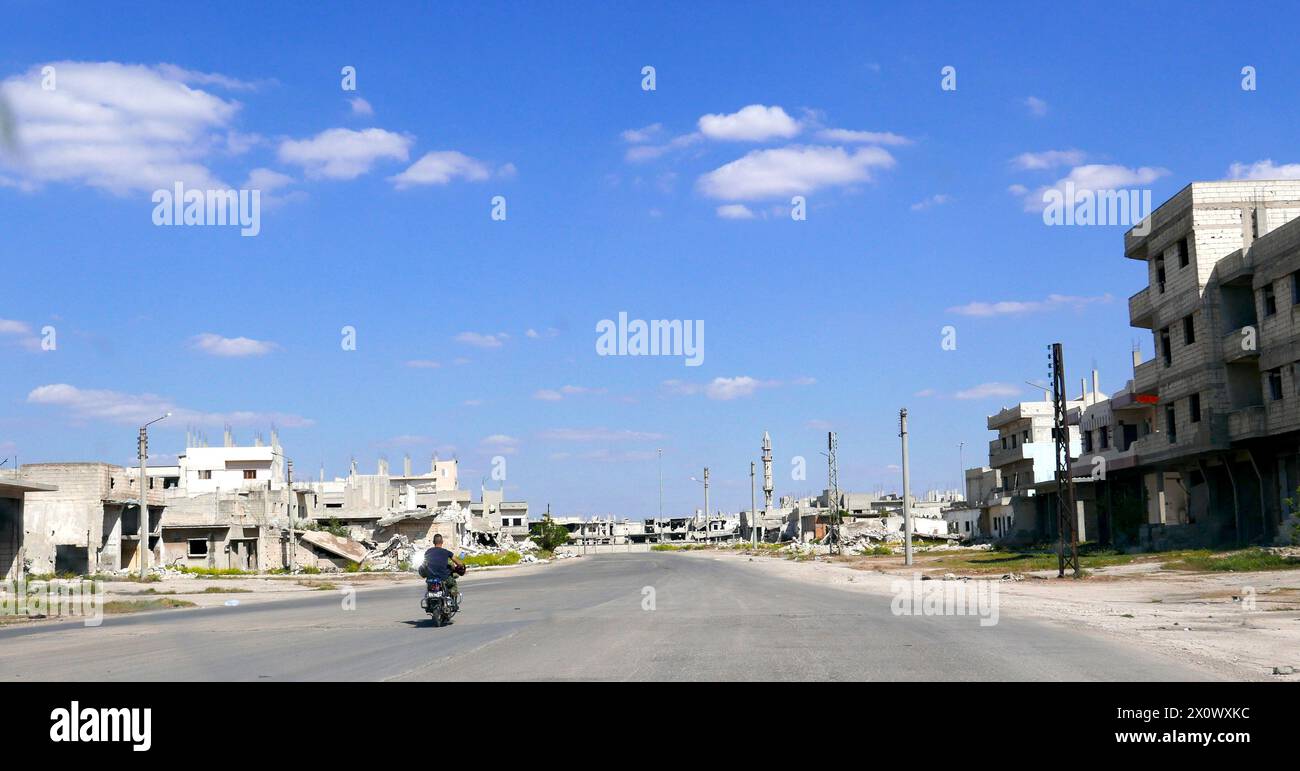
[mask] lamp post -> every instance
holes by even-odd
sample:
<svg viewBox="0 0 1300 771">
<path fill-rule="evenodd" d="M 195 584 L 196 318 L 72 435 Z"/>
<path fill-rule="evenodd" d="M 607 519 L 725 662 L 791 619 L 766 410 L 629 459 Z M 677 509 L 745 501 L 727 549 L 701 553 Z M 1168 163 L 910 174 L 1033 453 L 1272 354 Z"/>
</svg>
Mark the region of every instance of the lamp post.
<svg viewBox="0 0 1300 771">
<path fill-rule="evenodd" d="M 903 513 L 904 521 L 905 551 L 905 565 L 909 566 L 913 565 L 912 532 L 912 524 L 909 491 L 909 463 L 907 419 L 908 415 L 907 408 L 900 409 L 899 418 L 901 444 Z"/>
<path fill-rule="evenodd" d="M 965 441 L 959 442 L 959 470 L 960 472 L 958 490 L 962 500 L 966 499 L 965 490 L 964 448 Z"/>
<path fill-rule="evenodd" d="M 710 471 L 708 467 L 704 467 L 702 480 L 691 477 L 692 481 L 702 482 L 704 490 L 704 515 L 703 519 L 704 533 L 704 538 L 707 543 L 708 536 L 709 512 L 709 485 Z"/>
<path fill-rule="evenodd" d="M 146 577 L 149 559 L 149 533 L 150 529 L 147 496 L 148 483 L 147 474 L 148 442 L 148 427 L 153 424 L 169 417 L 173 414 L 169 411 L 162 416 L 146 423 L 139 428 L 138 439 L 138 457 L 140 466 L 139 481 L 140 503 L 139 542 L 138 548 L 139 566 L 139 575 L 142 582 Z"/>
<path fill-rule="evenodd" d="M 658 519 L 656 523 L 656 528 L 659 532 L 659 539 L 662 544 L 663 540 L 663 487 L 662 464 L 662 449 L 657 449 L 658 461 L 659 506 Z"/>
<path fill-rule="evenodd" d="M 755 462 L 751 461 L 750 466 L 751 488 L 751 501 L 750 524 L 752 548 L 757 548 L 756 507 L 755 479 L 756 471 L 756 466 Z"/>
</svg>

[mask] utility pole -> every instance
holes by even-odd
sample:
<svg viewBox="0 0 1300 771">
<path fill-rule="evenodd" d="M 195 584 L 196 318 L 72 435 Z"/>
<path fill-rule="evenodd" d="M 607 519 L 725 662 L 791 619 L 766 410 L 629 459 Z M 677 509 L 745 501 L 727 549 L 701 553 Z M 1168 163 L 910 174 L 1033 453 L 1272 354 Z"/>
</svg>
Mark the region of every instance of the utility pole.
<svg viewBox="0 0 1300 771">
<path fill-rule="evenodd" d="M 148 484 L 147 471 L 148 445 L 148 427 L 153 424 L 171 416 L 171 411 L 162 416 L 146 423 L 139 428 L 138 441 L 138 456 L 140 467 L 139 477 L 140 511 L 138 556 L 139 562 L 139 574 L 141 581 L 145 581 L 149 559 L 149 534 L 150 528 L 147 497 Z"/>
<path fill-rule="evenodd" d="M 706 544 L 708 539 L 709 513 L 709 486 L 710 470 L 706 466 L 703 471 L 703 480 L 705 504 L 704 507 L 704 537 Z"/>
<path fill-rule="evenodd" d="M 965 480 L 964 457 L 964 441 L 959 442 L 959 483 L 957 488 L 962 500 L 965 500 Z"/>
<path fill-rule="evenodd" d="M 751 488 L 751 502 L 750 523 L 752 548 L 757 548 L 756 508 L 756 488 L 755 490 L 756 465 L 754 461 L 751 461 L 750 466 Z"/>
<path fill-rule="evenodd" d="M 662 448 L 657 450 L 658 460 L 659 505 L 658 520 L 656 523 L 656 528 L 659 532 L 661 544 L 663 541 L 663 535 L 662 531 L 663 525 L 663 486 L 662 463 Z"/>
<path fill-rule="evenodd" d="M 1054 425 L 1058 519 L 1058 577 L 1064 577 L 1066 567 L 1073 568 L 1073 578 L 1080 578 L 1078 549 L 1077 514 L 1074 503 L 1075 495 L 1073 480 L 1069 467 L 1070 458 L 1068 420 L 1062 343 L 1054 343 L 1049 348 L 1050 373 L 1053 386 Z"/>
<path fill-rule="evenodd" d="M 828 501 L 830 536 L 830 553 L 839 553 L 839 514 L 840 510 L 839 501 L 837 464 L 837 450 L 838 440 L 835 432 L 828 432 L 828 492 Z"/>
<path fill-rule="evenodd" d="M 290 574 L 294 573 L 293 572 L 296 560 L 296 541 L 295 537 L 293 504 L 295 501 L 292 485 L 292 478 L 293 464 L 292 460 L 287 460 L 287 488 L 288 498 L 287 509 L 289 529 L 289 558 L 288 565 Z"/>
<path fill-rule="evenodd" d="M 901 408 L 899 415 L 902 463 L 902 488 L 905 546 L 905 565 L 909 566 L 913 565 L 912 536 L 912 527 L 909 488 L 910 483 L 907 420 L 908 414 L 906 408 Z"/>
</svg>

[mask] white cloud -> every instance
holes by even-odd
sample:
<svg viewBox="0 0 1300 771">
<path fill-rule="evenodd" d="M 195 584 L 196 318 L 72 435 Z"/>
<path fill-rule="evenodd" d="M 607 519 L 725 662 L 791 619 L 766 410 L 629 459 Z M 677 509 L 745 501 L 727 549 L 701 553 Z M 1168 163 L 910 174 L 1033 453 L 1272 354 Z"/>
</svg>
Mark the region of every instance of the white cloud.
<svg viewBox="0 0 1300 771">
<path fill-rule="evenodd" d="M 228 101 L 185 83 L 198 75 L 167 65 L 153 67 L 106 62 L 50 62 L 55 69 L 56 89 L 47 91 L 42 88 L 42 64 L 0 82 L 0 90 L 14 112 L 19 151 L 11 166 L 26 190 L 51 182 L 79 184 L 106 190 L 118 195 L 172 187 L 178 180 L 188 186 L 207 189 L 224 187 L 205 164 L 207 157 L 225 148 L 231 125 L 241 105 Z"/>
<path fill-rule="evenodd" d="M 137 425 L 156 418 L 168 412 L 172 412 L 171 423 L 178 424 L 223 425 L 263 425 L 272 424 L 292 428 L 313 426 L 314 421 L 294 414 L 248 411 L 222 412 L 204 412 L 178 406 L 172 400 L 153 394 L 129 394 L 107 390 L 81 389 L 71 385 L 61 383 L 41 386 L 31 391 L 26 398 L 28 403 L 63 408 L 76 420 L 101 420 L 110 422 Z"/>
<path fill-rule="evenodd" d="M 1091 297 L 1050 294 L 1045 300 L 1025 301 L 1006 301 L 986 302 L 978 301 L 948 308 L 948 312 L 971 317 L 988 317 L 1025 314 L 1057 310 L 1066 308 L 1080 310 L 1088 305 L 1099 303 L 1109 303 L 1114 298 L 1109 293 Z"/>
<path fill-rule="evenodd" d="M 901 135 L 890 132 L 880 132 L 862 131 L 837 128 L 818 130 L 817 137 L 823 141 L 848 143 L 899 146 L 911 144 L 913 140 Z"/>
<path fill-rule="evenodd" d="M 776 138 L 791 138 L 799 133 L 800 125 L 779 106 L 765 106 L 757 103 L 745 107 L 732 114 L 707 114 L 698 119 L 699 132 L 709 139 L 731 141 L 763 141 Z"/>
<path fill-rule="evenodd" d="M 955 393 L 953 398 L 965 400 L 998 397 L 1006 397 L 1015 396 L 1023 392 L 1023 387 L 1009 383 L 992 382 L 981 384 Z"/>
<path fill-rule="evenodd" d="M 693 132 L 675 137 L 665 144 L 655 145 L 644 144 L 628 148 L 625 154 L 625 160 L 630 163 L 640 163 L 656 159 L 673 150 L 680 150 L 698 143 L 704 138 L 701 134 Z"/>
<path fill-rule="evenodd" d="M 494 434 L 488 436 L 481 440 L 480 445 L 484 451 L 501 455 L 511 455 L 516 453 L 521 442 L 518 438 L 503 434 Z"/>
<path fill-rule="evenodd" d="M 278 191 L 297 182 L 293 177 L 267 168 L 254 168 L 243 185 L 243 189 L 256 190 L 261 191 L 261 200 L 265 208 L 274 207 L 286 202 L 307 199 L 307 193 L 300 191 L 294 191 L 281 195 Z"/>
<path fill-rule="evenodd" d="M 188 84 L 209 85 L 228 90 L 243 91 L 255 91 L 267 82 L 272 83 L 276 81 L 252 82 L 246 81 L 216 73 L 206 73 L 186 69 L 170 64 L 161 64 L 156 67 L 158 72 L 169 79 Z"/>
<path fill-rule="evenodd" d="M 754 219 L 756 214 L 743 204 L 728 204 L 717 207 L 716 213 L 719 218 L 728 219 Z"/>
<path fill-rule="evenodd" d="M 1082 151 L 1075 149 L 1052 150 L 1037 152 L 1026 152 L 1015 157 L 1011 162 L 1013 167 L 1020 170 L 1045 170 L 1065 166 L 1075 166 L 1080 164 L 1086 159 L 1086 154 Z"/>
<path fill-rule="evenodd" d="M 1033 117 L 1042 117 L 1046 115 L 1049 109 L 1048 104 L 1043 100 L 1034 96 L 1030 96 L 1025 99 L 1023 103 Z"/>
<path fill-rule="evenodd" d="M 229 338 L 213 333 L 202 333 L 191 339 L 191 346 L 195 349 L 211 355 L 223 357 L 236 357 L 261 356 L 271 352 L 278 347 L 275 343 L 243 337 Z"/>
<path fill-rule="evenodd" d="M 785 385 L 809 385 L 816 382 L 814 378 L 808 377 L 795 378 L 787 383 L 780 380 L 759 380 L 749 376 L 737 376 L 735 377 L 718 377 L 707 383 L 694 383 L 675 379 L 663 381 L 662 387 L 669 394 L 686 396 L 703 395 L 712 400 L 726 401 L 751 396 L 761 388 L 773 388 Z"/>
<path fill-rule="evenodd" d="M 1237 162 L 1231 164 L 1228 173 L 1230 179 L 1239 180 L 1293 180 L 1300 179 L 1300 163 L 1277 165 L 1270 159 L 1264 159 L 1248 165 Z"/>
<path fill-rule="evenodd" d="M 490 168 L 480 161 L 456 151 L 437 151 L 427 153 L 403 172 L 390 178 L 398 190 L 417 185 L 445 185 L 458 178 L 474 181 L 487 180 L 491 175 Z"/>
<path fill-rule="evenodd" d="M 349 104 L 353 115 L 369 117 L 374 115 L 374 110 L 371 104 L 366 100 L 358 96 L 350 99 Z"/>
<path fill-rule="evenodd" d="M 1145 186 L 1170 173 L 1167 169 L 1152 167 L 1129 168 L 1118 165 L 1089 164 L 1073 168 L 1069 174 L 1050 186 L 1041 187 L 1025 196 L 1023 200 L 1025 212 L 1041 212 L 1046 206 L 1045 196 L 1052 190 L 1060 191 L 1062 201 L 1068 200 L 1067 187 L 1073 189 L 1076 202 L 1079 197 L 1103 191 L 1110 191 Z"/>
<path fill-rule="evenodd" d="M 526 329 L 525 336 L 530 339 L 534 339 L 553 338 L 559 336 L 559 330 L 553 327 L 552 327 L 539 331 L 533 328 Z"/>
<path fill-rule="evenodd" d="M 544 431 L 539 434 L 541 439 L 556 441 L 593 442 L 629 441 L 653 441 L 665 438 L 663 434 L 651 432 L 644 432 L 628 430 L 618 430 L 599 427 L 597 428 L 557 428 Z"/>
<path fill-rule="evenodd" d="M 606 393 L 608 389 L 598 388 L 593 388 L 571 385 L 565 385 L 557 389 L 540 389 L 534 393 L 533 398 L 545 401 L 559 401 L 569 396 L 590 395 L 598 395 Z"/>
<path fill-rule="evenodd" d="M 18 345 L 32 351 L 41 351 L 41 339 L 34 334 L 30 325 L 25 322 L 0 318 L 0 342 L 13 340 Z"/>
<path fill-rule="evenodd" d="M 277 150 L 280 161 L 302 166 L 310 177 L 336 179 L 353 179 L 368 172 L 375 163 L 382 159 L 406 161 L 414 138 L 377 128 L 358 130 L 335 128 L 325 130 L 308 139 L 283 141 Z"/>
<path fill-rule="evenodd" d="M 944 194 L 936 194 L 911 205 L 911 210 L 916 211 L 921 211 L 948 203 L 952 200 L 951 196 Z"/>
<path fill-rule="evenodd" d="M 425 359 L 413 359 L 405 362 L 405 366 L 409 368 L 422 369 L 435 369 L 441 366 L 439 362 Z"/>
<path fill-rule="evenodd" d="M 870 181 L 874 169 L 892 167 L 896 161 L 886 150 L 876 147 L 865 147 L 850 153 L 839 147 L 807 146 L 791 146 L 784 148 L 757 150 L 700 177 L 697 184 L 702 193 L 716 199 L 749 200 L 808 193 L 824 187 Z"/>
<path fill-rule="evenodd" d="M 495 348 L 500 348 L 508 336 L 504 333 L 488 334 L 466 331 L 455 336 L 454 341 L 477 347 L 490 349 Z"/>
<path fill-rule="evenodd" d="M 264 194 L 273 192 L 295 182 L 294 177 L 266 168 L 255 168 L 250 173 L 244 185 L 245 189 L 252 189 L 261 190 Z"/>
<path fill-rule="evenodd" d="M 639 129 L 629 129 L 622 132 L 621 136 L 624 142 L 631 144 L 639 144 L 649 142 L 661 134 L 663 128 L 661 123 L 655 123 Z"/>
</svg>

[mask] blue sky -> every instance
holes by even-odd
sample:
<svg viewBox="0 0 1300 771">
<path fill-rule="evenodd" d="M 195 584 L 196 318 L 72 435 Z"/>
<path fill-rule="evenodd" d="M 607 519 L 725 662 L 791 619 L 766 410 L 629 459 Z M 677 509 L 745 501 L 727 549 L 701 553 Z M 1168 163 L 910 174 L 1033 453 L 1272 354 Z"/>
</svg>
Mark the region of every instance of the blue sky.
<svg viewBox="0 0 1300 771">
<path fill-rule="evenodd" d="M 698 469 L 712 466 L 714 503 L 734 510 L 748 505 L 748 467 L 765 429 L 774 437 L 778 493 L 810 494 L 823 488 L 825 428 L 840 432 L 841 488 L 897 488 L 896 410 L 911 411 L 914 491 L 958 483 L 958 442 L 973 466 L 988 447 L 984 416 L 1034 393 L 1023 381 L 1046 379 L 1046 344 L 1064 342 L 1070 383 L 1097 365 L 1105 391 L 1123 386 L 1134 340 L 1150 357 L 1150 333 L 1128 328 L 1126 298 L 1145 285 L 1144 265 L 1122 258 L 1122 226 L 1047 227 L 1031 204 L 1040 189 L 1069 178 L 1149 189 L 1157 205 L 1192 180 L 1297 174 L 1294 11 L 1147 3 L 1041 16 L 1041 6 L 830 3 L 594 3 L 334 5 L 138 3 L 131 12 L 72 3 L 8 2 L 0 35 L 0 86 L 15 113 L 20 148 L 0 152 L 0 457 L 131 462 L 139 417 L 159 408 L 179 413 L 153 430 L 155 463 L 181 450 L 187 422 L 218 441 L 225 421 L 245 440 L 275 424 L 300 473 L 345 474 L 350 456 L 372 471 L 376 458 L 457 454 L 471 489 L 505 456 L 508 494 L 565 514 L 653 515 L 658 504 L 655 450 L 662 447 L 666 509 L 683 512 L 699 504 Z M 177 179 L 264 191 L 260 234 L 247 238 L 231 227 L 155 227 L 151 192 Z M 595 324 L 625 311 L 632 318 L 704 321 L 705 363 L 687 368 L 679 357 L 597 357 Z M 792 192 L 807 199 L 806 221 L 788 217 Z M 957 90 L 940 89 L 942 67 L 956 67 Z M 794 455 L 807 458 L 807 480 L 790 479 Z M 1257 68 L 1258 90 L 1242 90 L 1242 67 Z M 56 328 L 57 350 L 37 345 L 43 326 Z M 957 350 L 940 348 L 943 326 L 956 327 Z M 357 329 L 356 351 L 339 346 L 344 325 Z M 356 67 L 356 91 L 341 89 L 342 67 Z M 490 218 L 492 197 L 506 197 L 507 219 Z M 42 66 L 55 65 L 55 90 L 41 90 Z M 643 66 L 656 67 L 656 90 L 642 90 Z"/>
</svg>

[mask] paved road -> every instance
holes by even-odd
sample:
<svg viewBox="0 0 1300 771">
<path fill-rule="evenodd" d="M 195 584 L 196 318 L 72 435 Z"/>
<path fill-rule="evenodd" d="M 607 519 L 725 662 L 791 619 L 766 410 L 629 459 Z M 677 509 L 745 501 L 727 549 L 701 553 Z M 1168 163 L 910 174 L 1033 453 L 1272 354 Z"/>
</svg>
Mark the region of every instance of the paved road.
<svg viewBox="0 0 1300 771">
<path fill-rule="evenodd" d="M 1060 626 L 1002 615 L 997 626 L 980 627 L 976 617 L 893 616 L 889 597 L 776 578 L 758 564 L 693 555 L 645 553 L 589 557 L 507 575 L 484 572 L 465 579 L 466 607 L 451 627 L 433 628 L 418 609 L 420 582 L 358 592 L 355 610 L 344 611 L 335 592 L 260 604 L 110 617 L 98 629 L 68 624 L 0 630 L 0 680 L 402 680 L 511 679 L 709 680 L 756 679 L 825 680 L 1187 680 L 1207 677 L 1178 661 Z M 643 587 L 654 587 L 655 610 L 643 610 Z"/>
</svg>

